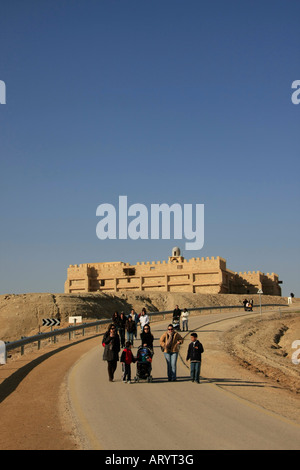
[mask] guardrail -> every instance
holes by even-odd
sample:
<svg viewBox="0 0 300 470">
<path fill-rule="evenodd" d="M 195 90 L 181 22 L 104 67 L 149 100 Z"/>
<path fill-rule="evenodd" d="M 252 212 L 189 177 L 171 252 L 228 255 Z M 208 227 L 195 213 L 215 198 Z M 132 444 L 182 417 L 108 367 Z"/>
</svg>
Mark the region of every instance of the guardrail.
<svg viewBox="0 0 300 470">
<path fill-rule="evenodd" d="M 72 340 L 72 333 L 78 330 L 82 330 L 82 334 L 84 337 L 86 328 L 96 327 L 96 334 L 99 330 L 99 326 L 111 323 L 111 319 L 103 319 L 87 323 L 82 323 L 79 325 L 71 326 L 61 329 L 56 329 L 52 331 L 44 333 L 39 333 L 36 335 L 28 337 L 24 337 L 18 340 L 10 342 L 0 341 L 0 364 L 6 363 L 7 357 L 7 352 L 11 351 L 18 348 L 21 348 L 21 355 L 23 355 L 25 345 L 37 343 L 38 349 L 40 349 L 42 340 L 53 338 L 55 343 L 57 336 L 69 334 L 69 340 Z M 226 309 L 238 309 L 245 310 L 241 305 L 235 305 L 233 306 L 213 306 L 189 308 L 188 311 L 196 311 L 200 312 L 208 310 L 218 310 L 222 311 Z M 168 311 L 148 312 L 151 322 L 153 316 L 162 316 L 165 320 L 166 315 L 173 314 L 173 310 Z M 264 304 L 260 307 L 280 307 L 284 308 L 284 304 Z M 259 307 L 261 305 L 254 305 L 253 308 Z"/>
</svg>

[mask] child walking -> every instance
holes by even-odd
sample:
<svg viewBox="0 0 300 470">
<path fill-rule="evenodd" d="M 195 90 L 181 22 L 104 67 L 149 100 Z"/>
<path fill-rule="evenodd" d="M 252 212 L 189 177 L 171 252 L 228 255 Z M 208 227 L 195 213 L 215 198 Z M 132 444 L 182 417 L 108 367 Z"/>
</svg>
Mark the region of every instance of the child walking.
<svg viewBox="0 0 300 470">
<path fill-rule="evenodd" d="M 203 345 L 200 342 L 197 338 L 197 333 L 191 333 L 191 343 L 189 344 L 186 361 L 190 359 L 190 370 L 192 382 L 200 383 L 201 356 L 204 351 Z"/>
<path fill-rule="evenodd" d="M 131 383 L 131 364 L 132 362 L 136 362 L 136 359 L 133 355 L 131 349 L 132 345 L 130 341 L 126 341 L 125 347 L 121 355 L 120 363 L 121 362 L 122 363 L 123 371 L 123 382 L 126 383 Z"/>
</svg>

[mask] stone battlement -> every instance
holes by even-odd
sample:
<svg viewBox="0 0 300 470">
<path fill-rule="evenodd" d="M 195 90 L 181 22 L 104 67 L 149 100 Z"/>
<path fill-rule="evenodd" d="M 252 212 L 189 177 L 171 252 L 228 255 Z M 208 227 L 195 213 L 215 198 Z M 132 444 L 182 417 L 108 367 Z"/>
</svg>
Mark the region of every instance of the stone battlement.
<svg viewBox="0 0 300 470">
<path fill-rule="evenodd" d="M 104 267 L 114 267 L 122 265 L 123 266 L 130 266 L 132 264 L 119 261 L 117 262 L 112 262 L 90 263 L 85 263 L 77 265 L 69 265 L 69 268 L 75 268 L 94 267 L 100 265 Z M 221 260 L 226 263 L 226 260 L 218 256 L 216 257 L 208 257 L 204 258 L 204 257 L 191 258 L 188 260 L 182 257 L 182 262 L 187 264 L 200 262 L 202 263 Z M 165 260 L 161 261 L 145 261 L 137 262 L 135 266 L 142 266 L 155 265 L 168 264 L 170 261 Z"/>
</svg>

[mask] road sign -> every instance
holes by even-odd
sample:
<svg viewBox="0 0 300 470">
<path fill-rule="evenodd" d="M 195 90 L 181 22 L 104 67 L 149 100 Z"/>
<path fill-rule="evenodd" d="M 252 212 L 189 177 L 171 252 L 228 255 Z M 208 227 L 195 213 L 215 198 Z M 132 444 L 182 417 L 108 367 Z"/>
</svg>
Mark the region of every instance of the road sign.
<svg viewBox="0 0 300 470">
<path fill-rule="evenodd" d="M 5 363 L 6 365 L 6 346 L 4 341 L 0 341 L 0 364 L 4 365 Z"/>
<path fill-rule="evenodd" d="M 263 294 L 263 293 L 262 289 L 259 289 L 257 293 L 259 294 Z"/>
<path fill-rule="evenodd" d="M 60 320 L 53 318 L 44 318 L 43 321 L 43 326 L 59 326 L 60 324 Z"/>
<path fill-rule="evenodd" d="M 82 323 L 82 316 L 70 316 L 69 319 L 69 323 L 71 324 L 75 324 Z"/>
</svg>

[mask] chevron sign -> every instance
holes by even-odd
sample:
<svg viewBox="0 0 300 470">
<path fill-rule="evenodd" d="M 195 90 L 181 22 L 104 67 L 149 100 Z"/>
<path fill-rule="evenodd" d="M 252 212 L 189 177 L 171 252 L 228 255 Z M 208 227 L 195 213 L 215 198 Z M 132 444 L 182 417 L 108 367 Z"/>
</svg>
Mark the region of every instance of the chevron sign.
<svg viewBox="0 0 300 470">
<path fill-rule="evenodd" d="M 43 319 L 43 326 L 59 326 L 60 324 L 60 320 L 52 318 L 45 318 L 47 319 Z"/>
</svg>

